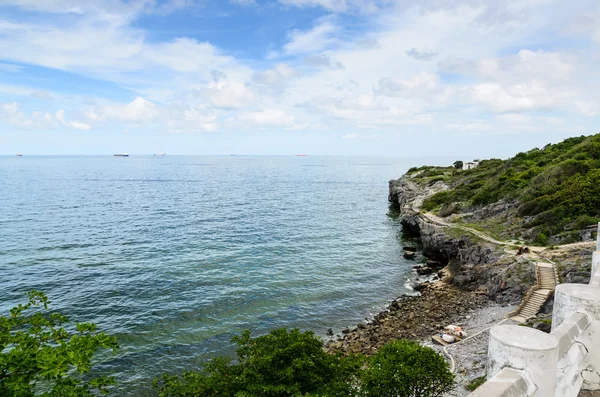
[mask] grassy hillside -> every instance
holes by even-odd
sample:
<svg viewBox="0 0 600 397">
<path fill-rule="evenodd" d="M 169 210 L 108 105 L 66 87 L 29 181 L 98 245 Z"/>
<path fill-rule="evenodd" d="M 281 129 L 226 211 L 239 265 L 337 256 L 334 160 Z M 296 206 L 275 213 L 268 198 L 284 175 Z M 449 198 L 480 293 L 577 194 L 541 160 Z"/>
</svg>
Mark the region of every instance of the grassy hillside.
<svg viewBox="0 0 600 397">
<path fill-rule="evenodd" d="M 444 181 L 451 189 L 433 195 L 424 201 L 423 208 L 447 216 L 451 214 L 468 212 L 499 201 L 516 204 L 516 210 L 512 223 L 518 222 L 521 229 L 529 229 L 529 238 L 544 245 L 550 236 L 558 236 L 565 240 L 576 241 L 579 237 L 578 231 L 600 220 L 600 134 L 594 136 L 569 138 L 559 144 L 550 144 L 540 149 L 536 148 L 507 160 L 492 159 L 481 161 L 479 167 L 467 171 L 456 170 L 452 167 L 428 167 L 414 168 L 408 171 L 418 180 L 431 185 L 438 181 Z"/>
</svg>

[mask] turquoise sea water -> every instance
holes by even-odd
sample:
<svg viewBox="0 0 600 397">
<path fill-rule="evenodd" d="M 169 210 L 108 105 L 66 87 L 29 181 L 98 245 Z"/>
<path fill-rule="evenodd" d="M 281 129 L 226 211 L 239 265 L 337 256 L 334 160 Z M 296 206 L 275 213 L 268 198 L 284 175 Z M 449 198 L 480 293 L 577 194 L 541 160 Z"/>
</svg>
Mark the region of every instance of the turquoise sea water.
<svg viewBox="0 0 600 397">
<path fill-rule="evenodd" d="M 32 288 L 46 292 L 52 300 L 52 308 L 70 316 L 72 320 L 96 322 L 100 329 L 117 336 L 122 347 L 117 356 L 101 355 L 98 372 L 115 375 L 119 383 L 116 396 L 151 395 L 149 380 L 163 372 L 178 372 L 216 354 L 231 352 L 230 338 L 248 328 L 258 335 L 279 326 L 296 327 L 324 336 L 328 327 L 337 332 L 374 314 L 391 299 L 407 291 L 404 285 L 412 263 L 402 258 L 399 222 L 388 214 L 387 181 L 402 175 L 410 166 L 437 162 L 432 160 L 373 157 L 218 156 L 114 157 L 0 157 L 0 311 L 4 316 L 10 307 L 24 301 L 24 293 Z"/>
</svg>

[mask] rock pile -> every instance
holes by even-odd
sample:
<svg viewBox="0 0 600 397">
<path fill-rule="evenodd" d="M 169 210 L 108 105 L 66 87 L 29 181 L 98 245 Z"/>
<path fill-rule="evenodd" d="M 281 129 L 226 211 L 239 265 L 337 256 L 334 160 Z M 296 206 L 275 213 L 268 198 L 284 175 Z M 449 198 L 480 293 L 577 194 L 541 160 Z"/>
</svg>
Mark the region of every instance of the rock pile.
<svg viewBox="0 0 600 397">
<path fill-rule="evenodd" d="M 345 354 L 358 353 L 369 355 L 375 354 L 380 347 L 395 339 L 423 339 L 437 333 L 446 325 L 460 323 L 467 313 L 490 302 L 486 296 L 471 292 L 462 291 L 443 282 L 425 284 L 419 296 L 404 296 L 392 301 L 390 305 L 370 322 L 362 324 L 358 324 L 356 328 L 342 330 L 343 335 L 326 343 L 325 347 L 328 352 L 341 352 Z"/>
</svg>

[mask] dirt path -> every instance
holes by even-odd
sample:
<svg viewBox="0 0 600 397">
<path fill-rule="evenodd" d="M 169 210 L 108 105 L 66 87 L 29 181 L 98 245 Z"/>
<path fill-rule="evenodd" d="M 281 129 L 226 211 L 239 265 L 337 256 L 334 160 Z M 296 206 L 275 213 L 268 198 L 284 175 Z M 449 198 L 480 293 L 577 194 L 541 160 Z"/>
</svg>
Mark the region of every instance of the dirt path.
<svg viewBox="0 0 600 397">
<path fill-rule="evenodd" d="M 465 231 L 474 235 L 486 241 L 496 245 L 509 246 L 521 245 L 522 243 L 515 241 L 503 241 L 495 239 L 486 233 L 476 229 L 469 227 L 452 223 L 448 223 L 441 218 L 433 214 L 420 212 L 421 214 L 428 222 L 444 227 L 450 227 Z M 547 249 L 544 247 L 527 245 L 531 253 L 536 256 L 540 253 Z M 566 245 L 560 247 L 574 246 L 580 244 L 586 244 L 585 242 L 583 243 L 574 243 Z"/>
</svg>

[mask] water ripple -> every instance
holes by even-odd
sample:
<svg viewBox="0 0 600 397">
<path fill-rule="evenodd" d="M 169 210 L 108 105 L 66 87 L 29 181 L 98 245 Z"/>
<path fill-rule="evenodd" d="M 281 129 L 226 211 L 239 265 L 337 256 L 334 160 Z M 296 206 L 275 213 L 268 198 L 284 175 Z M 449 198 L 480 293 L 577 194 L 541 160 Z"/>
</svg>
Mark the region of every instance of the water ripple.
<svg viewBox="0 0 600 397">
<path fill-rule="evenodd" d="M 398 175 L 411 165 L 398 159 L 310 157 L 310 163 L 298 157 L 188 157 L 171 156 L 116 159 L 109 157 L 0 157 L 0 172 L 5 186 L 0 213 L 0 312 L 24 300 L 24 293 L 33 288 L 47 292 L 55 308 L 67 314 L 75 321 L 95 321 L 101 329 L 118 336 L 122 348 L 117 356 L 100 354 L 98 372 L 116 375 L 119 383 L 117 396 L 151 395 L 148 380 L 164 371 L 177 372 L 217 353 L 231 352 L 230 337 L 248 327 L 259 334 L 280 326 L 296 326 L 323 334 L 329 326 L 338 331 L 344 327 L 359 322 L 390 299 L 402 293 L 410 264 L 402 258 L 399 241 L 400 224 L 387 216 L 387 180 Z"/>
</svg>

